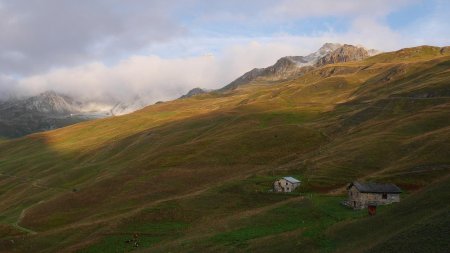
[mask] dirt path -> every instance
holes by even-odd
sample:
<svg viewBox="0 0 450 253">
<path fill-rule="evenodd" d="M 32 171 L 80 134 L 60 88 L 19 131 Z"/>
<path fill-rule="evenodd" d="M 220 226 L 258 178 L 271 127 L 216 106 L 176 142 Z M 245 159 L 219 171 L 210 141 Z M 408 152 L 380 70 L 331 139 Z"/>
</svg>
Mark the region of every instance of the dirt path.
<svg viewBox="0 0 450 253">
<path fill-rule="evenodd" d="M 23 177 L 12 175 L 1 173 L 0 172 L 0 177 L 5 177 L 15 179 L 20 181 L 33 187 L 42 189 L 47 190 L 66 191 L 67 189 L 59 187 L 52 187 L 44 185 L 39 183 L 39 179 L 34 178 L 30 177 Z M 21 231 L 25 232 L 29 234 L 36 234 L 37 232 L 19 225 L 20 222 L 25 215 L 26 211 L 35 205 L 43 203 L 45 201 L 40 201 L 35 204 L 33 204 L 22 210 L 16 222 L 11 224 L 14 227 Z"/>
<path fill-rule="evenodd" d="M 255 171 L 252 171 L 245 174 L 229 178 L 224 182 L 207 185 L 205 185 L 200 189 L 181 195 L 177 195 L 170 197 L 160 199 L 138 207 L 120 214 L 115 215 L 99 219 L 93 220 L 88 220 L 54 229 L 38 233 L 41 235 L 51 234 L 61 232 L 70 229 L 78 228 L 106 223 L 117 222 L 123 219 L 131 217 L 146 209 L 154 207 L 164 202 L 182 199 L 189 198 L 197 196 L 206 192 L 212 188 L 223 184 L 224 183 L 235 180 L 244 179 L 250 176 Z"/>
<path fill-rule="evenodd" d="M 6 177 L 16 179 L 21 181 L 25 183 L 29 183 L 32 186 L 38 188 L 44 189 L 48 189 L 61 191 L 65 191 L 69 190 L 67 188 L 59 187 L 53 187 L 38 183 L 39 179 L 30 177 L 23 177 L 12 175 L 1 173 L 0 172 L 0 177 Z"/>
<path fill-rule="evenodd" d="M 20 226 L 19 224 L 23 217 L 24 217 L 25 213 L 28 209 L 28 208 L 22 210 L 19 217 L 16 222 L 12 224 L 14 227 L 20 230 L 29 234 L 35 234 L 38 233 L 30 229 Z M 31 207 L 30 205 L 29 209 Z"/>
</svg>

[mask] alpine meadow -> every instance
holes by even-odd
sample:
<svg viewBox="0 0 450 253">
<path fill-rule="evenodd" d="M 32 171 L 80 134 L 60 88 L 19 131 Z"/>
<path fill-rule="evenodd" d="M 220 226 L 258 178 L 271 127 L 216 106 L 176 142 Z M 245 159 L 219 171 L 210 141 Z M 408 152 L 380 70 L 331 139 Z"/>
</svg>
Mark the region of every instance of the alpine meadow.
<svg viewBox="0 0 450 253">
<path fill-rule="evenodd" d="M 424 45 L 400 42 L 387 49 L 369 39 L 365 48 L 350 30 L 314 42 L 313 50 L 300 56 L 285 56 L 291 53 L 280 46 L 270 64 L 247 66 L 231 79 L 220 74 L 220 86 L 212 76 L 231 66 L 214 56 L 202 56 L 200 61 L 207 60 L 207 65 L 189 62 L 165 76 L 163 66 L 179 61 L 172 55 L 156 66 L 150 80 L 147 75 L 128 77 L 146 69 L 130 70 L 134 58 L 112 67 L 114 59 L 103 55 L 106 50 L 118 58 L 144 41 L 154 46 L 134 51 L 140 53 L 176 43 L 178 36 L 188 36 L 180 45 L 187 46 L 203 31 L 213 31 L 226 36 L 233 31 L 255 33 L 270 31 L 297 25 L 293 20 L 316 23 L 329 4 L 333 5 L 332 20 L 343 26 L 345 19 L 379 5 L 366 3 L 363 11 L 355 1 L 342 1 L 346 8 L 321 0 L 300 18 L 294 14 L 309 6 L 307 1 L 281 1 L 291 8 L 285 9 L 275 8 L 270 21 L 259 21 L 267 27 L 260 31 L 246 2 L 240 10 L 237 2 L 209 4 L 199 0 L 172 6 L 171 2 L 153 1 L 147 10 L 144 3 L 125 3 L 109 8 L 118 3 L 92 3 L 92 12 L 76 7 L 87 4 L 62 1 L 54 6 L 31 4 L 30 13 L 39 12 L 39 19 L 45 18 L 41 11 L 54 8 L 65 2 L 81 15 L 73 22 L 80 24 L 89 21 L 91 15 L 99 15 L 88 28 L 73 27 L 82 41 L 100 35 L 80 33 L 85 29 L 111 36 L 74 55 L 64 46 L 53 46 L 51 51 L 62 50 L 64 57 L 41 51 L 42 59 L 11 74 L 6 66 L 16 66 L 14 60 L 3 64 L 2 47 L 9 51 L 9 44 L 0 36 L 0 76 L 21 77 L 8 83 L 11 96 L 0 101 L 0 252 L 322 252 L 370 253 L 395 252 L 450 252 L 450 49 L 450 40 L 424 41 Z M 148 82 L 143 86 L 158 82 L 158 72 L 164 81 L 156 89 L 172 92 L 171 97 L 120 81 L 124 88 L 114 93 L 98 89 L 76 92 L 85 88 L 81 83 L 112 81 L 121 78 Z M 101 56 L 105 64 L 71 68 L 67 57 L 82 61 Z M 182 13 L 183 29 L 161 17 L 170 8 Z M 8 11 L 25 7 L 0 0 L 0 23 Z M 278 3 L 253 1 L 252 7 L 264 14 Z M 174 87 L 178 79 L 188 80 L 190 76 L 204 76 L 191 85 Z M 51 61 L 61 62 L 62 71 L 50 65 L 48 75 L 39 68 Z M 74 48 L 78 40 L 68 32 L 60 43 L 68 43 Z M 189 21 L 199 8 L 214 15 Z M 73 17 L 62 10 L 58 15 L 64 27 Z M 76 80 L 80 86 L 65 86 L 62 76 Z M 327 43 L 321 40 L 339 41 L 336 36 L 347 36 L 349 42 Z M 399 1 L 395 8 L 406 8 L 415 1 Z M 111 69 L 103 74 L 80 74 L 98 69 Z M 148 36 L 140 23 L 148 20 L 151 32 Z M 38 90 L 30 96 L 20 92 L 23 88 Z M 201 43 L 226 43 L 216 38 L 205 42 Z M 261 62 L 264 54 L 258 53 L 255 59 Z M 202 65 L 202 71 L 197 75 L 196 64 Z M 108 20 L 118 14 L 124 19 Z M 141 64 L 148 61 L 135 56 Z M 420 41 L 405 36 L 403 40 Z M 244 55 L 252 57 L 249 48 Z M 364 22 L 357 18 L 351 22 Z"/>
</svg>

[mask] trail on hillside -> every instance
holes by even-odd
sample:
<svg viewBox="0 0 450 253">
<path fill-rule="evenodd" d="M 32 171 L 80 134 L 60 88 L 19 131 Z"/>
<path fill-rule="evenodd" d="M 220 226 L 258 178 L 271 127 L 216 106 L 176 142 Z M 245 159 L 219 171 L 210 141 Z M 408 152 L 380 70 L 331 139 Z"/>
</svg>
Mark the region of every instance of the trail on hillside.
<svg viewBox="0 0 450 253">
<path fill-rule="evenodd" d="M 206 192 L 212 188 L 223 184 L 227 182 L 235 180 L 244 179 L 250 176 L 250 175 L 256 171 L 251 171 L 243 175 L 239 175 L 234 177 L 229 178 L 227 181 L 219 183 L 204 186 L 200 189 L 181 195 L 177 195 L 170 197 L 160 199 L 125 212 L 120 214 L 98 219 L 94 221 L 86 221 L 69 225 L 38 233 L 43 235 L 46 234 L 51 234 L 67 230 L 68 229 L 80 228 L 80 227 L 96 225 L 111 222 L 117 222 L 123 219 L 131 217 L 146 209 L 154 207 L 160 204 L 165 202 L 194 197 Z"/>
</svg>

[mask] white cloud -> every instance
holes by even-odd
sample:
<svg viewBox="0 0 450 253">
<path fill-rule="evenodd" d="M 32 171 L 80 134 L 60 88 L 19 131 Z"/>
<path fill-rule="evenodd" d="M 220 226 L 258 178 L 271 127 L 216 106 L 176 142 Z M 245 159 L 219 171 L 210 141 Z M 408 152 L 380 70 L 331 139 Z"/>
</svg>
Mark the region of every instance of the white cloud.
<svg viewBox="0 0 450 253">
<path fill-rule="evenodd" d="M 242 38 L 230 38 L 229 41 L 224 42 L 219 39 L 217 43 L 225 43 L 224 48 L 215 55 L 209 54 L 201 56 L 167 59 L 152 55 L 148 56 L 132 56 L 112 66 L 108 66 L 101 62 L 94 62 L 70 68 L 58 68 L 44 74 L 35 75 L 19 80 L 15 86 L 17 91 L 22 94 L 26 93 L 30 95 L 50 90 L 72 95 L 89 100 L 94 100 L 105 102 L 112 100 L 129 100 L 138 95 L 147 99 L 150 103 L 159 100 L 173 99 L 185 93 L 190 89 L 197 87 L 216 89 L 224 86 L 246 72 L 256 67 L 266 67 L 273 64 L 279 58 L 288 55 L 304 55 L 317 50 L 320 45 L 326 42 L 332 41 L 336 42 L 332 36 L 304 37 L 286 35 L 272 38 L 256 38 L 251 40 Z M 190 43 L 212 43 L 211 38 L 202 40 L 188 42 Z M 230 43 L 234 41 L 239 43 Z"/>
<path fill-rule="evenodd" d="M 99 59 L 106 59 L 138 50 L 152 43 L 161 43 L 180 36 L 186 32 L 184 27 L 175 19 L 171 17 L 175 2 L 167 3 L 163 1 L 134 1 L 130 3 L 118 0 L 105 1 L 101 0 L 78 1 L 66 0 L 16 0 L 12 1 L 0 0 L 0 68 L 2 72 L 17 74 L 27 74 L 47 71 L 51 67 L 71 66 Z M 13 54 L 22 56 L 12 63 L 5 57 Z"/>
<path fill-rule="evenodd" d="M 11 77 L 0 73 L 0 100 L 3 99 L 7 98 L 11 96 L 15 93 L 16 85 L 16 81 Z"/>
<path fill-rule="evenodd" d="M 227 48 L 217 56 L 211 54 L 203 56 L 167 59 L 156 56 L 133 56 L 112 66 L 107 66 L 100 62 L 94 62 L 76 67 L 55 69 L 47 73 L 32 76 L 18 81 L 16 87 L 20 93 L 26 92 L 30 95 L 49 90 L 54 90 L 62 93 L 71 94 L 88 100 L 92 99 L 101 101 L 114 100 L 129 100 L 137 95 L 147 98 L 150 103 L 158 100 L 171 99 L 178 97 L 194 87 L 219 88 L 236 78 L 253 67 L 264 67 L 270 65 L 278 58 L 286 54 L 292 54 L 297 51 L 296 46 L 287 44 L 273 42 L 267 43 L 249 42 L 243 45 L 234 45 Z"/>
</svg>

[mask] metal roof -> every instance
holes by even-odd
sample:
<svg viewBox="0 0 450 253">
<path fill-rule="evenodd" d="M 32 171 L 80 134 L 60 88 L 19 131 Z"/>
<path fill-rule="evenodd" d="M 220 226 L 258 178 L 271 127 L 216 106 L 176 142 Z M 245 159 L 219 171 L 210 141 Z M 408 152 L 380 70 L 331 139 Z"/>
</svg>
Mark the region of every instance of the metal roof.
<svg viewBox="0 0 450 253">
<path fill-rule="evenodd" d="M 359 191 L 363 193 L 400 193 L 402 192 L 400 188 L 394 184 L 387 183 L 383 183 L 365 182 L 365 183 L 354 181 L 346 188 L 349 189 L 353 186 L 355 186 L 358 190 Z"/>
<path fill-rule="evenodd" d="M 300 181 L 292 177 L 283 177 L 284 179 L 291 183 L 300 183 Z"/>
</svg>

